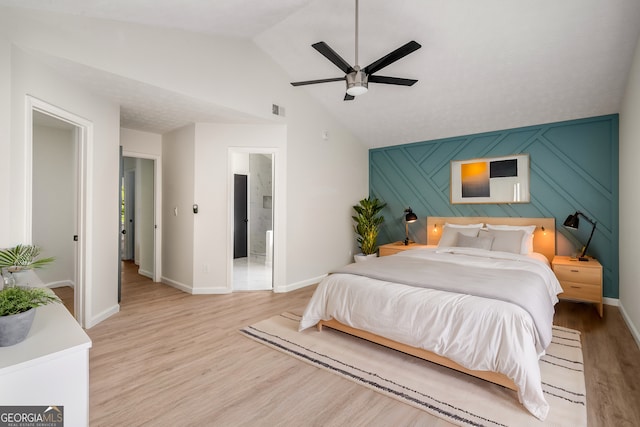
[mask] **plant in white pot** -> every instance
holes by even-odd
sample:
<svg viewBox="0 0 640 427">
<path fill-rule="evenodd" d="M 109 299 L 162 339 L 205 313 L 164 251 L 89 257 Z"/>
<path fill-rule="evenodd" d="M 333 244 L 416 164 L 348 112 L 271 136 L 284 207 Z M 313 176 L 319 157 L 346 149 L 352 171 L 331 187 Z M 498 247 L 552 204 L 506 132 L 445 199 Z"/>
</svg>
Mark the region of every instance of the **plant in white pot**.
<svg viewBox="0 0 640 427">
<path fill-rule="evenodd" d="M 34 288 L 17 286 L 6 288 L 0 290 L 0 347 L 4 347 L 14 345 L 24 340 L 28 334 L 32 324 L 35 314 L 36 308 L 41 306 L 60 301 L 50 290 L 43 288 Z"/>
<path fill-rule="evenodd" d="M 357 263 L 368 258 L 377 256 L 377 238 L 380 226 L 384 221 L 384 217 L 378 213 L 387 205 L 376 198 L 366 198 L 359 201 L 358 205 L 352 206 L 356 213 L 352 218 L 355 222 L 354 229 L 357 236 L 357 241 L 362 253 L 354 255 L 354 259 Z"/>
</svg>

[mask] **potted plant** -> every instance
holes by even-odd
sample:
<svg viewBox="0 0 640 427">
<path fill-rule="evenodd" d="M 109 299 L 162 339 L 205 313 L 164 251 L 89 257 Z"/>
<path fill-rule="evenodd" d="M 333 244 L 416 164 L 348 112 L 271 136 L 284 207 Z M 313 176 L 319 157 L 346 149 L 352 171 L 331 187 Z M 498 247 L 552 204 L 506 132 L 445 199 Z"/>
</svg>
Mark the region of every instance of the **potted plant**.
<svg viewBox="0 0 640 427">
<path fill-rule="evenodd" d="M 16 287 L 10 287 L 0 290 L 0 347 L 10 346 L 19 343 L 25 339 L 31 327 L 37 307 L 60 301 L 52 292 L 44 288 Z"/>
<path fill-rule="evenodd" d="M 41 250 L 38 246 L 32 245 L 27 245 L 19 244 L 17 246 L 0 250 L 0 269 L 7 268 L 9 272 L 15 272 L 29 269 L 40 268 L 54 261 L 54 257 L 36 259 L 40 254 Z"/>
<path fill-rule="evenodd" d="M 354 229 L 357 236 L 357 240 L 361 253 L 354 256 L 355 261 L 359 262 L 365 259 L 369 256 L 377 256 L 377 238 L 380 226 L 384 221 L 384 217 L 378 213 L 387 205 L 376 198 L 366 198 L 359 201 L 359 205 L 352 206 L 357 215 L 351 216 L 355 222 Z"/>
</svg>

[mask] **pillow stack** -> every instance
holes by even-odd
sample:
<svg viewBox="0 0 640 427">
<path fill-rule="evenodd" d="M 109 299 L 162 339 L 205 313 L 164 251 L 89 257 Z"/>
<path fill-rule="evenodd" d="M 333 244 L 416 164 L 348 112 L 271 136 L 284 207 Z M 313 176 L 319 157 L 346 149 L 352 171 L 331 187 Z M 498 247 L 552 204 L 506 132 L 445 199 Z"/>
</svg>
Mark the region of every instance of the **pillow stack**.
<svg viewBox="0 0 640 427">
<path fill-rule="evenodd" d="M 487 224 L 485 229 L 482 223 L 477 224 L 461 225 L 445 223 L 438 247 L 467 247 L 495 251 L 506 252 L 526 255 L 533 252 L 533 235 L 536 225 L 524 226 L 500 225 Z"/>
</svg>

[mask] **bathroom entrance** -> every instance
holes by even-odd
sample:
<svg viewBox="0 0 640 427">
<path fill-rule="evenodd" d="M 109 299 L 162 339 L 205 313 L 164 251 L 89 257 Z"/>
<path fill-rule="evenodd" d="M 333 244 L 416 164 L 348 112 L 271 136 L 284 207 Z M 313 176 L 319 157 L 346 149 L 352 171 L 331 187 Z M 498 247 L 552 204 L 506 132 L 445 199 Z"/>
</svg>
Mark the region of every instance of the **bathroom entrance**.
<svg viewBox="0 0 640 427">
<path fill-rule="evenodd" d="M 273 153 L 233 152 L 233 165 L 234 199 L 233 206 L 234 228 L 233 232 L 234 246 L 233 273 L 233 291 L 252 290 L 271 290 L 273 286 L 273 192 Z"/>
</svg>

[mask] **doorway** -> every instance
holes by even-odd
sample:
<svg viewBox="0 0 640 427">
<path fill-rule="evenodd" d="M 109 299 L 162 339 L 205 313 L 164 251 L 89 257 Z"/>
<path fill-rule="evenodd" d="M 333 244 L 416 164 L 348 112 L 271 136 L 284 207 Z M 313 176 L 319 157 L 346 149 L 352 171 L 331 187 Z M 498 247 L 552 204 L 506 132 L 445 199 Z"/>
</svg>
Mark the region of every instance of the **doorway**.
<svg viewBox="0 0 640 427">
<path fill-rule="evenodd" d="M 40 246 L 43 256 L 55 256 L 57 261 L 37 274 L 47 287 L 68 286 L 73 289 L 74 315 L 79 324 L 84 327 L 88 313 L 86 305 L 86 273 L 92 266 L 86 251 L 91 247 L 90 218 L 86 213 L 88 161 L 93 132 L 92 123 L 74 114 L 32 97 L 26 96 L 27 118 L 25 186 L 26 205 L 25 216 L 25 242 Z"/>
<path fill-rule="evenodd" d="M 249 149 L 245 151 L 235 151 L 230 153 L 232 157 L 233 187 L 233 247 L 232 286 L 234 291 L 257 290 L 273 290 L 273 261 L 274 211 L 273 206 L 274 182 L 274 153 L 255 151 Z"/>
<path fill-rule="evenodd" d="M 157 177 L 158 171 L 157 160 L 153 158 L 135 157 L 129 153 L 123 151 L 122 164 L 121 189 L 121 210 L 120 214 L 121 228 L 120 260 L 133 261 L 138 268 L 138 274 L 145 276 L 155 281 L 159 281 L 159 275 L 157 259 L 158 254 L 157 219 L 158 190 Z"/>
<path fill-rule="evenodd" d="M 42 249 L 42 256 L 46 257 L 50 256 L 55 257 L 55 262 L 38 272 L 38 277 L 49 288 L 65 287 L 76 288 L 76 246 L 73 238 L 77 233 L 77 145 L 76 126 L 38 111 L 34 111 L 32 125 L 32 243 Z"/>
<path fill-rule="evenodd" d="M 234 259 L 247 257 L 248 253 L 248 236 L 248 176 L 243 174 L 234 174 Z"/>
</svg>

